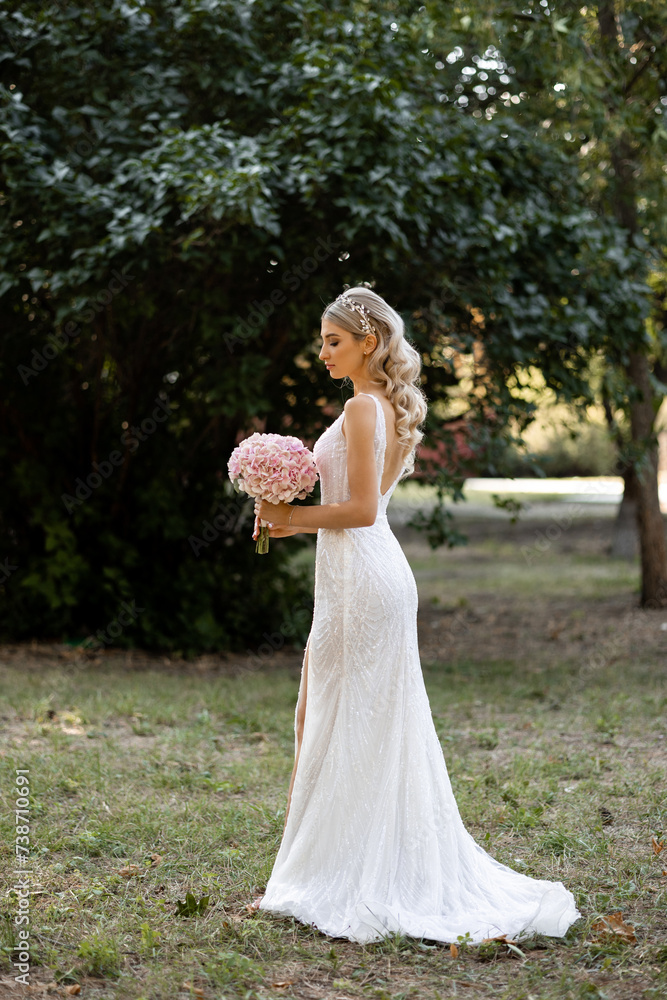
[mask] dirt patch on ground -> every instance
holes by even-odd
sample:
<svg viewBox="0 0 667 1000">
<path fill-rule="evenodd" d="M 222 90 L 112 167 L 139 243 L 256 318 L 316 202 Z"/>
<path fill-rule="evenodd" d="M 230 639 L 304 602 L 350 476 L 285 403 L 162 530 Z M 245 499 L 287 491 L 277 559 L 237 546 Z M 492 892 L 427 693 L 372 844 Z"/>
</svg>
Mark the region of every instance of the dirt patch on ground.
<svg viewBox="0 0 667 1000">
<path fill-rule="evenodd" d="M 440 609 L 427 606 L 419 610 L 419 637 L 422 660 L 470 659 L 475 661 L 515 659 L 519 657 L 541 664 L 569 661 L 580 662 L 582 669 L 591 669 L 628 657 L 634 650 L 645 658 L 652 657 L 658 662 L 667 663 L 667 611 L 644 611 L 630 606 L 626 596 L 608 598 L 587 604 L 583 618 L 581 598 L 535 598 L 528 607 L 497 594 L 480 592 L 471 606 L 458 609 Z"/>
</svg>

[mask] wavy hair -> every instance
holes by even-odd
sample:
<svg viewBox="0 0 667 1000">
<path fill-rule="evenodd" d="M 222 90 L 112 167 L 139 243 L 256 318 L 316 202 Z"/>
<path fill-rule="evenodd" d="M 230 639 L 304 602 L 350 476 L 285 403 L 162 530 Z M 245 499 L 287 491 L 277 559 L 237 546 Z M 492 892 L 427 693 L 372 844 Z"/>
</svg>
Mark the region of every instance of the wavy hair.
<svg viewBox="0 0 667 1000">
<path fill-rule="evenodd" d="M 396 435 L 406 451 L 402 480 L 414 471 L 416 447 L 425 435 L 418 427 L 425 421 L 427 413 L 427 399 L 421 387 L 421 356 L 406 338 L 404 323 L 400 315 L 378 294 L 364 285 L 347 289 L 344 293 L 345 297 L 365 308 L 367 317 L 377 338 L 377 344 L 368 357 L 368 376 L 383 386 L 396 414 Z M 324 308 L 322 316 L 349 332 L 359 341 L 363 341 L 369 330 L 364 328 L 359 312 L 350 308 L 339 297 Z"/>
</svg>

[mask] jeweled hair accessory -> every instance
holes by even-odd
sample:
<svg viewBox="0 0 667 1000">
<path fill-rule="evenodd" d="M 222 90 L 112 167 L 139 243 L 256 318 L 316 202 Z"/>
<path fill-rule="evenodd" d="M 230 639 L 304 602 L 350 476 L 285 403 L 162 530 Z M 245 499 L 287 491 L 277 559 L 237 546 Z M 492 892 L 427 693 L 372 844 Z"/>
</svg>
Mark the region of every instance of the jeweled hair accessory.
<svg viewBox="0 0 667 1000">
<path fill-rule="evenodd" d="M 377 332 L 372 325 L 369 318 L 370 314 L 365 306 L 349 298 L 344 291 L 337 297 L 336 302 L 341 301 L 345 303 L 348 307 L 359 314 L 361 326 L 366 334 L 370 334 L 377 337 Z"/>
</svg>

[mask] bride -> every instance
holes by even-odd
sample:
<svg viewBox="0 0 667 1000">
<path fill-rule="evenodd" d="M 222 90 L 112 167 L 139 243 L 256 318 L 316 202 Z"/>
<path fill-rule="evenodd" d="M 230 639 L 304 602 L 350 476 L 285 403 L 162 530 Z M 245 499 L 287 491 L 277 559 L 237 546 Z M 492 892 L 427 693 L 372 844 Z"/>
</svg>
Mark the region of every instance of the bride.
<svg viewBox="0 0 667 1000">
<path fill-rule="evenodd" d="M 366 944 L 393 933 L 452 943 L 466 933 L 471 944 L 501 934 L 518 941 L 537 932 L 560 937 L 580 915 L 571 892 L 562 883 L 532 878 L 498 862 L 471 837 L 461 819 L 432 717 L 422 675 L 417 638 L 417 590 L 413 573 L 387 519 L 387 506 L 398 481 L 411 473 L 427 408 L 420 382 L 420 356 L 405 338 L 402 318 L 384 299 L 364 286 L 347 290 L 326 307 L 322 317 L 320 358 L 334 379 L 350 378 L 355 390 L 339 417 L 320 436 L 313 449 L 320 476 L 321 505 L 305 506 L 256 500 L 254 538 L 261 518 L 269 523 L 272 538 L 308 531 L 317 533 L 313 622 L 304 653 L 295 718 L 295 756 L 282 841 L 265 892 L 250 908 L 293 917 L 331 936 Z"/>
</svg>

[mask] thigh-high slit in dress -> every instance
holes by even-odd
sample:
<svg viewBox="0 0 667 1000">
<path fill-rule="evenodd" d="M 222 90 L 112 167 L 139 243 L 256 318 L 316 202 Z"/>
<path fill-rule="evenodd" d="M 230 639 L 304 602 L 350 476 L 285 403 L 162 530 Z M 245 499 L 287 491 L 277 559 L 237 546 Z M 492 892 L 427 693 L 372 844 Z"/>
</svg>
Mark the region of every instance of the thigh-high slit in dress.
<svg viewBox="0 0 667 1000">
<path fill-rule="evenodd" d="M 417 586 L 407 559 L 388 523 L 386 509 L 400 474 L 384 495 L 380 493 L 386 446 L 385 415 L 379 399 L 375 395 L 377 409 L 374 441 L 378 484 L 378 511 L 374 525 L 347 529 L 320 528 L 317 535 L 313 621 L 304 656 L 299 698 L 306 715 L 284 835 L 259 910 L 293 917 L 331 936 L 366 944 L 394 932 L 448 943 L 467 933 L 471 944 L 499 934 L 518 941 L 536 933 L 561 937 L 580 915 L 573 894 L 559 881 L 536 879 L 494 860 L 468 833 L 460 816 L 431 713 L 422 673 L 417 638 Z M 314 452 L 319 472 L 322 504 L 349 500 L 343 414 L 316 441 Z"/>
</svg>

